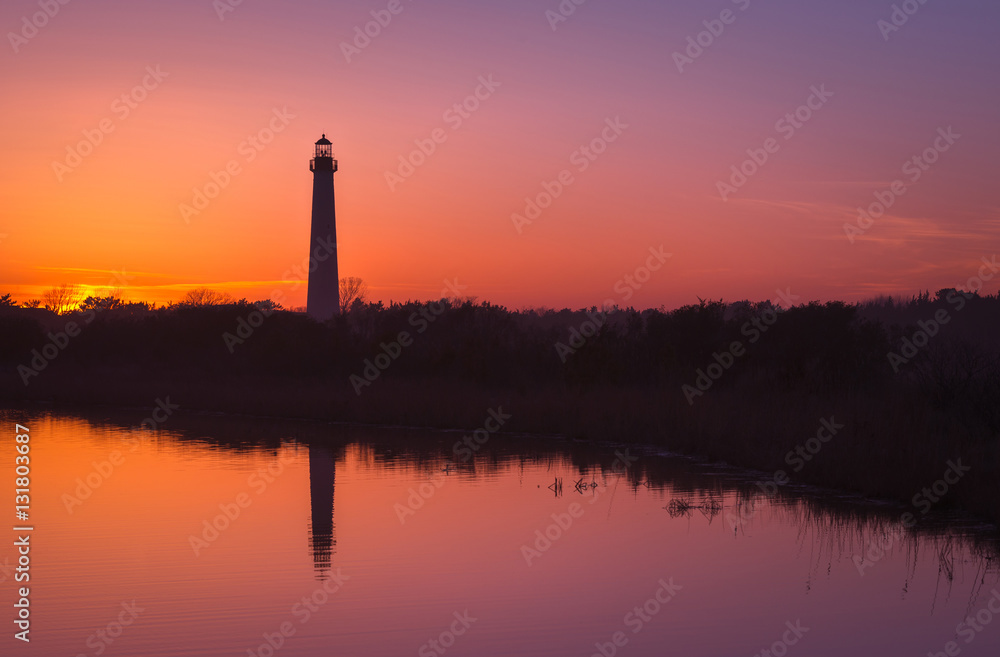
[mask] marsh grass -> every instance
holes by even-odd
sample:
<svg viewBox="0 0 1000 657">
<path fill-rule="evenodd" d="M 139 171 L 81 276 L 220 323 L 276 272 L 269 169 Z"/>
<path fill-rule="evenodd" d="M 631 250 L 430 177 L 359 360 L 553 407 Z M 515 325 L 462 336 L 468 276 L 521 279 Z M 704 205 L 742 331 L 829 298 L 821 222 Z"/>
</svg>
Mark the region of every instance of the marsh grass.
<svg viewBox="0 0 1000 657">
<path fill-rule="evenodd" d="M 242 304 L 101 313 L 64 351 L 24 385 L 19 368 L 72 316 L 6 308 L 0 319 L 0 400 L 10 404 L 41 401 L 65 407 L 101 405 L 147 409 L 166 395 L 184 410 L 405 426 L 471 429 L 480 427 L 488 409 L 500 406 L 513 416 L 505 431 L 560 435 L 576 441 L 645 444 L 760 471 L 765 478 L 783 469 L 794 484 L 810 484 L 908 504 L 913 496 L 942 477 L 948 461 L 960 458 L 973 470 L 941 500 L 940 507 L 960 509 L 995 522 L 1000 520 L 1000 366 L 995 330 L 1000 320 L 1000 300 L 976 297 L 908 364 L 895 373 L 885 356 L 947 302 L 922 296 L 905 302 L 882 300 L 851 307 L 840 303 L 804 305 L 787 310 L 757 342 L 749 343 L 742 328 L 770 304 L 704 302 L 669 312 L 624 310 L 610 315 L 594 337 L 563 361 L 554 347 L 589 319 L 585 312 L 514 312 L 489 304 L 446 302 L 444 313 L 421 335 L 409 320 L 424 304 L 365 305 L 327 327 L 292 313 L 275 313 L 231 353 L 222 338 L 249 309 Z M 747 353 L 690 404 L 682 389 L 732 340 L 746 340 Z M 363 372 L 365 362 L 403 330 L 414 331 L 412 346 L 358 393 L 350 378 Z M 832 418 L 846 426 L 797 472 L 792 470 L 785 456 L 817 433 L 822 418 Z"/>
</svg>

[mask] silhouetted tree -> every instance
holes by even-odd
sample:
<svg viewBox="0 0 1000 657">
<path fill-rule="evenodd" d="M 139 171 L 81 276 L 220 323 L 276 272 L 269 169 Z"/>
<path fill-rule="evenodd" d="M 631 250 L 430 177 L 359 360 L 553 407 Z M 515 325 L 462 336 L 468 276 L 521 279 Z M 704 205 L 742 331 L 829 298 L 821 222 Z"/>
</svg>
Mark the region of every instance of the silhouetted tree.
<svg viewBox="0 0 1000 657">
<path fill-rule="evenodd" d="M 369 286 L 360 277 L 346 277 L 340 279 L 339 283 L 340 291 L 340 300 L 342 312 L 350 312 L 355 303 L 365 303 Z"/>
<path fill-rule="evenodd" d="M 91 310 L 98 312 L 109 310 L 122 307 L 124 304 L 121 299 L 116 296 L 97 297 L 89 296 L 80 304 L 79 308 L 84 311 Z"/>
<path fill-rule="evenodd" d="M 270 299 L 266 299 L 253 302 L 253 306 L 262 311 L 268 313 L 279 310 L 283 310 L 283 306 L 281 304 L 277 303 Z"/>
<path fill-rule="evenodd" d="M 233 302 L 231 295 L 227 293 L 214 290 L 207 288 L 197 288 L 188 291 L 179 303 L 179 305 L 186 306 L 211 306 L 228 304 Z"/>
<path fill-rule="evenodd" d="M 42 303 L 41 299 L 32 299 L 23 303 L 23 308 L 35 309 L 41 307 Z"/>
<path fill-rule="evenodd" d="M 16 302 L 14 302 L 10 293 L 0 296 L 0 307 L 16 307 Z"/>
<path fill-rule="evenodd" d="M 81 289 L 78 285 L 65 284 L 48 290 L 43 295 L 43 300 L 45 308 L 59 314 L 71 311 L 76 309 L 80 302 L 82 295 Z"/>
</svg>

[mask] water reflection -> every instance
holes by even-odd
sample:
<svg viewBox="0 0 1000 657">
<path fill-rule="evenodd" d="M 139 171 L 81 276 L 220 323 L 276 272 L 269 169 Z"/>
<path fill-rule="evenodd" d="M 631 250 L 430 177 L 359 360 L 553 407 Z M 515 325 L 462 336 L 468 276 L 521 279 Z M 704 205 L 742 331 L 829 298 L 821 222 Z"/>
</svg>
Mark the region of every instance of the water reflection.
<svg viewBox="0 0 1000 657">
<path fill-rule="evenodd" d="M 589 655 L 629 624 L 622 619 L 667 581 L 682 585 L 675 599 L 629 640 L 620 657 L 754 655 L 773 643 L 777 631 L 800 618 L 811 629 L 796 652 L 805 656 L 935 654 L 954 638 L 956 625 L 986 605 L 999 581 L 994 536 L 951 518 L 924 519 L 915 530 L 896 534 L 900 510 L 812 490 L 787 488 L 769 496 L 744 472 L 618 447 L 517 436 L 495 436 L 468 462 L 454 462 L 452 446 L 462 434 L 206 416 L 180 417 L 133 453 L 70 515 L 59 497 L 113 450 L 126 446 L 127 422 L 108 417 L 95 422 L 54 415 L 22 418 L 38 432 L 38 541 L 46 566 L 32 583 L 50 626 L 39 638 L 38 654 L 81 654 L 88 634 L 107 626 L 112 610 L 135 597 L 148 612 L 106 655 L 247 655 L 288 621 L 297 632 L 286 636 L 279 657 L 323 657 L 334 654 L 396 657 L 417 652 L 467 610 L 477 620 L 448 653 L 452 655 Z M 192 553 L 188 539 L 242 493 L 253 501 L 198 554 Z M 1000 644 L 1000 621 L 962 649 L 962 657 L 995 654 Z M 307 625 L 290 609 L 342 575 L 347 583 L 333 595 L 319 594 Z M 252 485 L 261 470 L 269 473 L 266 487 Z M 853 559 L 868 554 L 862 574 Z M 527 564 L 524 545 L 537 552 Z M 0 546 L 0 561 L 15 556 Z"/>
<path fill-rule="evenodd" d="M 334 496 L 336 481 L 336 457 L 333 448 L 315 443 L 310 443 L 308 447 L 309 463 L 311 525 L 309 529 L 309 544 L 318 580 L 326 579 L 332 564 L 332 557 L 336 550 L 336 534 L 334 518 Z"/>
</svg>

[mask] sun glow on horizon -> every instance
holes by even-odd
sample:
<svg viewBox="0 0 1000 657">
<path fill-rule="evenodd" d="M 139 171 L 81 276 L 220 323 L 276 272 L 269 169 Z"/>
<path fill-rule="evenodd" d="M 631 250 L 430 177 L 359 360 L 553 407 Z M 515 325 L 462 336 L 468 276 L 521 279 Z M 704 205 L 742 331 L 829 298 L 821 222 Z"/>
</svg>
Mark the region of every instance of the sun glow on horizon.
<svg viewBox="0 0 1000 657">
<path fill-rule="evenodd" d="M 736 21 L 679 72 L 675 56 L 713 17 L 698 3 L 593 3 L 553 26 L 532 2 L 410 5 L 370 44 L 346 58 L 341 47 L 370 16 L 368 7 L 304 2 L 293 13 L 273 3 L 244 3 L 220 19 L 205 1 L 182 0 L 166 8 L 99 1 L 68 6 L 15 52 L 5 72 L 4 160 L 0 161 L 0 291 L 24 303 L 61 284 L 77 284 L 89 293 L 119 286 L 127 299 L 166 304 L 201 286 L 257 301 L 281 290 L 289 305 L 304 305 L 303 263 L 307 255 L 312 180 L 308 165 L 316 138 L 327 133 L 340 164 L 335 178 L 340 275 L 364 278 L 373 300 L 435 299 L 447 280 L 460 280 L 468 296 L 512 307 L 590 307 L 607 299 L 641 308 L 678 307 L 705 298 L 763 300 L 788 287 L 804 299 L 851 301 L 882 293 L 908 294 L 958 285 L 1000 241 L 1000 211 L 990 193 L 1000 137 L 989 112 L 999 92 L 988 83 L 1000 46 L 985 30 L 1000 11 L 996 4 L 924 5 L 917 17 L 887 39 L 875 27 L 880 11 L 859 0 L 828 6 L 736 4 Z M 613 290 L 642 266 L 647 249 L 661 245 L 675 256 L 626 300 Z M 18 2 L 0 8 L 0 19 L 17 26 L 28 5 Z M 808 108 L 816 88 L 830 94 L 821 109 Z M 107 284 L 117 270 L 132 276 L 127 285 Z M 852 237 L 849 226 L 865 220 L 871 226 Z"/>
</svg>

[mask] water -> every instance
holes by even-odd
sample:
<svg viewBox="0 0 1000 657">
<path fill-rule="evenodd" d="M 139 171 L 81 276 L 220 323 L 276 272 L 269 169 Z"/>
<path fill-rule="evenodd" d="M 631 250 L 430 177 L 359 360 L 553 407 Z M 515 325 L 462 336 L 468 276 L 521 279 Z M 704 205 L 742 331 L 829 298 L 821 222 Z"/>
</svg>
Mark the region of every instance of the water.
<svg viewBox="0 0 1000 657">
<path fill-rule="evenodd" d="M 816 495 L 761 496 L 745 475 L 649 454 L 634 462 L 635 449 L 494 435 L 469 463 L 455 462 L 452 446 L 463 434 L 223 417 L 174 416 L 158 432 L 138 433 L 128 427 L 143 414 L 102 417 L 10 412 L 0 415 L 2 462 L 13 460 L 13 422 L 27 424 L 32 435 L 31 646 L 4 636 L 3 655 L 255 655 L 306 656 L 492 655 L 753 656 L 767 648 L 777 655 L 937 655 L 953 640 L 962 655 L 996 655 L 1000 642 L 1000 620 L 988 605 L 999 586 L 995 546 L 971 529 L 954 524 L 903 536 L 861 575 L 854 558 L 894 532 L 900 509 L 875 510 Z M 15 549 L 4 540 L 3 596 L 11 601 Z M 960 623 L 979 613 L 978 630 Z"/>
</svg>

